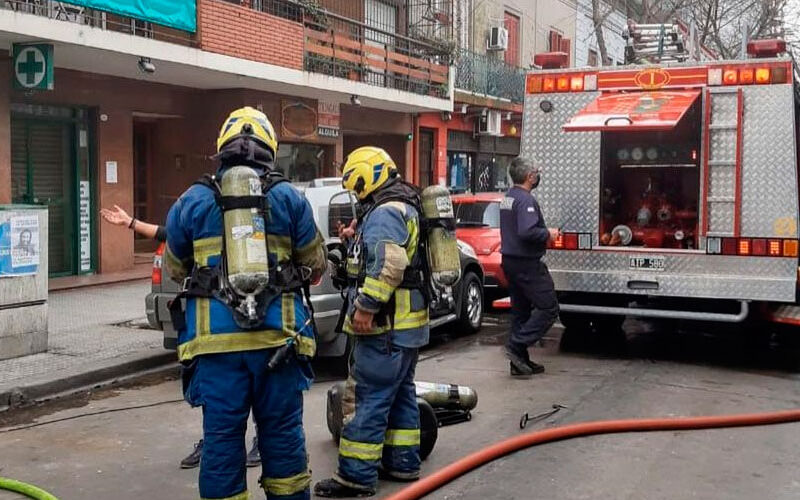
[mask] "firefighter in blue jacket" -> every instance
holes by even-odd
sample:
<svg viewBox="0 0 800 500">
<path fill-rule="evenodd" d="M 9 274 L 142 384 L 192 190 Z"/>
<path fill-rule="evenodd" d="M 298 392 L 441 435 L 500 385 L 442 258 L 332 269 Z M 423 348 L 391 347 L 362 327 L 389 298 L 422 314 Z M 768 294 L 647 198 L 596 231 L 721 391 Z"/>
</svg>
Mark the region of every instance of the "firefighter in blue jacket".
<svg viewBox="0 0 800 500">
<path fill-rule="evenodd" d="M 217 143 L 219 166 L 216 178 L 222 178 L 230 167 L 241 165 L 251 167 L 262 176 L 262 191 L 268 203 L 266 234 L 271 295 L 264 302 L 263 320 L 253 329 L 239 327 L 231 310 L 218 293 L 223 252 L 223 216 L 214 191 L 207 181 L 195 183 L 179 199 L 170 210 L 167 221 L 167 266 L 174 279 L 185 280 L 186 302 L 183 325 L 179 325 L 178 351 L 180 360 L 190 375 L 185 377 L 185 396 L 190 405 L 203 407 L 204 448 L 202 454 L 199 482 L 200 496 L 204 499 L 244 500 L 248 498 L 245 463 L 245 430 L 251 407 L 257 424 L 258 439 L 263 465 L 261 484 L 269 499 L 296 500 L 310 498 L 310 479 L 302 420 L 302 391 L 308 389 L 313 376 L 308 362 L 316 350 L 310 314 L 303 302 L 300 270 L 306 270 L 305 281 L 317 279 L 328 266 L 324 241 L 314 222 L 310 205 L 294 187 L 271 171 L 277 148 L 274 129 L 264 114 L 249 106 L 233 112 L 223 124 Z M 267 366 L 273 356 L 288 345 L 295 351 L 270 371 Z"/>
<path fill-rule="evenodd" d="M 343 399 L 344 425 L 340 441 L 338 470 L 333 478 L 322 481 L 315 486 L 315 494 L 324 497 L 358 497 L 374 495 L 379 473 L 388 480 L 411 481 L 419 478 L 420 466 L 419 447 L 420 441 L 419 416 L 414 383 L 414 376 L 419 348 L 427 344 L 429 337 L 428 306 L 424 291 L 423 252 L 419 251 L 420 233 L 420 214 L 411 202 L 420 198 L 417 189 L 399 179 L 396 165 L 384 150 L 374 147 L 361 147 L 350 154 L 343 169 L 343 186 L 356 194 L 363 208 L 348 253 L 347 266 L 348 282 L 348 309 L 344 325 L 345 331 L 355 336 L 352 364 Z"/>
</svg>

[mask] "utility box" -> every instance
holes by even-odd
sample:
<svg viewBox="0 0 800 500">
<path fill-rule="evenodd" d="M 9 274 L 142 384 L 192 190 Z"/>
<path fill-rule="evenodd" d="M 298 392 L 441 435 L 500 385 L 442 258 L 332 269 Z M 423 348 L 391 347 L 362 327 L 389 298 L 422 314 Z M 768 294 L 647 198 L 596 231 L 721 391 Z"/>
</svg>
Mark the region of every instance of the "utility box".
<svg viewBox="0 0 800 500">
<path fill-rule="evenodd" d="M 47 301 L 48 297 L 48 212 L 46 207 L 26 205 L 0 205 L 0 360 L 47 351 L 48 337 Z"/>
</svg>

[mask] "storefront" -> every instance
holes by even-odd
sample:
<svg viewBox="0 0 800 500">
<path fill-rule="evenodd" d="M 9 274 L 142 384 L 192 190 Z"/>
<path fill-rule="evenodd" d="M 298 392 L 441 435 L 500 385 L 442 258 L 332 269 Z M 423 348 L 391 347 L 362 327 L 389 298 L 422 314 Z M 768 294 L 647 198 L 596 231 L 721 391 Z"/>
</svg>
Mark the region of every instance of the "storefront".
<svg viewBox="0 0 800 500">
<path fill-rule="evenodd" d="M 51 276 L 91 273 L 95 268 L 94 231 L 92 214 L 96 212 L 92 198 L 94 180 L 92 172 L 93 136 L 90 126 L 90 112 L 85 108 L 63 107 L 30 104 L 10 103 L 11 194 L 13 203 L 48 206 L 49 272 Z"/>
</svg>

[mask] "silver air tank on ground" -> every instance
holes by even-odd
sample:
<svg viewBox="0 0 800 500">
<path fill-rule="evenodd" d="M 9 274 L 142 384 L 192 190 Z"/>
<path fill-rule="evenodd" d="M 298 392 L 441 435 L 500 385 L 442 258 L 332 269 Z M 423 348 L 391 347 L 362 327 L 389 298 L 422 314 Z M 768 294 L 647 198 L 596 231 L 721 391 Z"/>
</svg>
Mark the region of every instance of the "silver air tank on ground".
<svg viewBox="0 0 800 500">
<path fill-rule="evenodd" d="M 461 273 L 460 257 L 455 232 L 455 219 L 452 202 L 448 189 L 442 186 L 429 186 L 422 191 L 421 198 L 422 209 L 424 218 L 428 220 L 427 237 L 428 257 L 433 281 L 441 287 L 452 286 L 459 280 Z"/>
<path fill-rule="evenodd" d="M 450 384 L 433 383 L 429 382 L 415 381 L 416 391 L 417 397 L 424 399 L 435 408 L 442 408 L 466 411 L 471 411 L 477 406 L 478 398 L 476 391 L 469 387 Z"/>
<path fill-rule="evenodd" d="M 242 208 L 224 211 L 226 274 L 228 282 L 235 293 L 244 299 L 242 311 L 251 321 L 257 318 L 256 306 L 256 296 L 263 292 L 269 283 L 269 275 L 265 223 L 264 218 L 258 208 Z M 223 197 L 241 197 L 262 196 L 262 186 L 260 178 L 254 169 L 244 166 L 229 168 L 223 175 L 220 189 Z"/>
</svg>

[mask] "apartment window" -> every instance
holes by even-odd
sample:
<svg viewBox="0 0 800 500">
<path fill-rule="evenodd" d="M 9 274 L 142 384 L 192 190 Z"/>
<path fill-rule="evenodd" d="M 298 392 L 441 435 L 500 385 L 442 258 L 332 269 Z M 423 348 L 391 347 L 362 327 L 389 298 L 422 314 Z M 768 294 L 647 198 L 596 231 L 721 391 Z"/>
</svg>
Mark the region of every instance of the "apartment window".
<svg viewBox="0 0 800 500">
<path fill-rule="evenodd" d="M 588 49 L 588 58 L 587 62 L 588 66 L 597 66 L 598 64 L 598 52 L 592 49 Z"/>
<path fill-rule="evenodd" d="M 520 18 L 512 13 L 505 12 L 504 17 L 504 21 L 505 27 L 508 31 L 508 46 L 505 52 L 505 62 L 510 65 L 515 67 L 519 66 L 520 38 Z"/>
<path fill-rule="evenodd" d="M 568 55 L 567 62 L 567 66 L 571 66 L 571 40 L 567 38 L 564 38 L 562 34 L 555 30 L 551 30 L 549 36 L 549 52 L 563 52 Z"/>
</svg>

